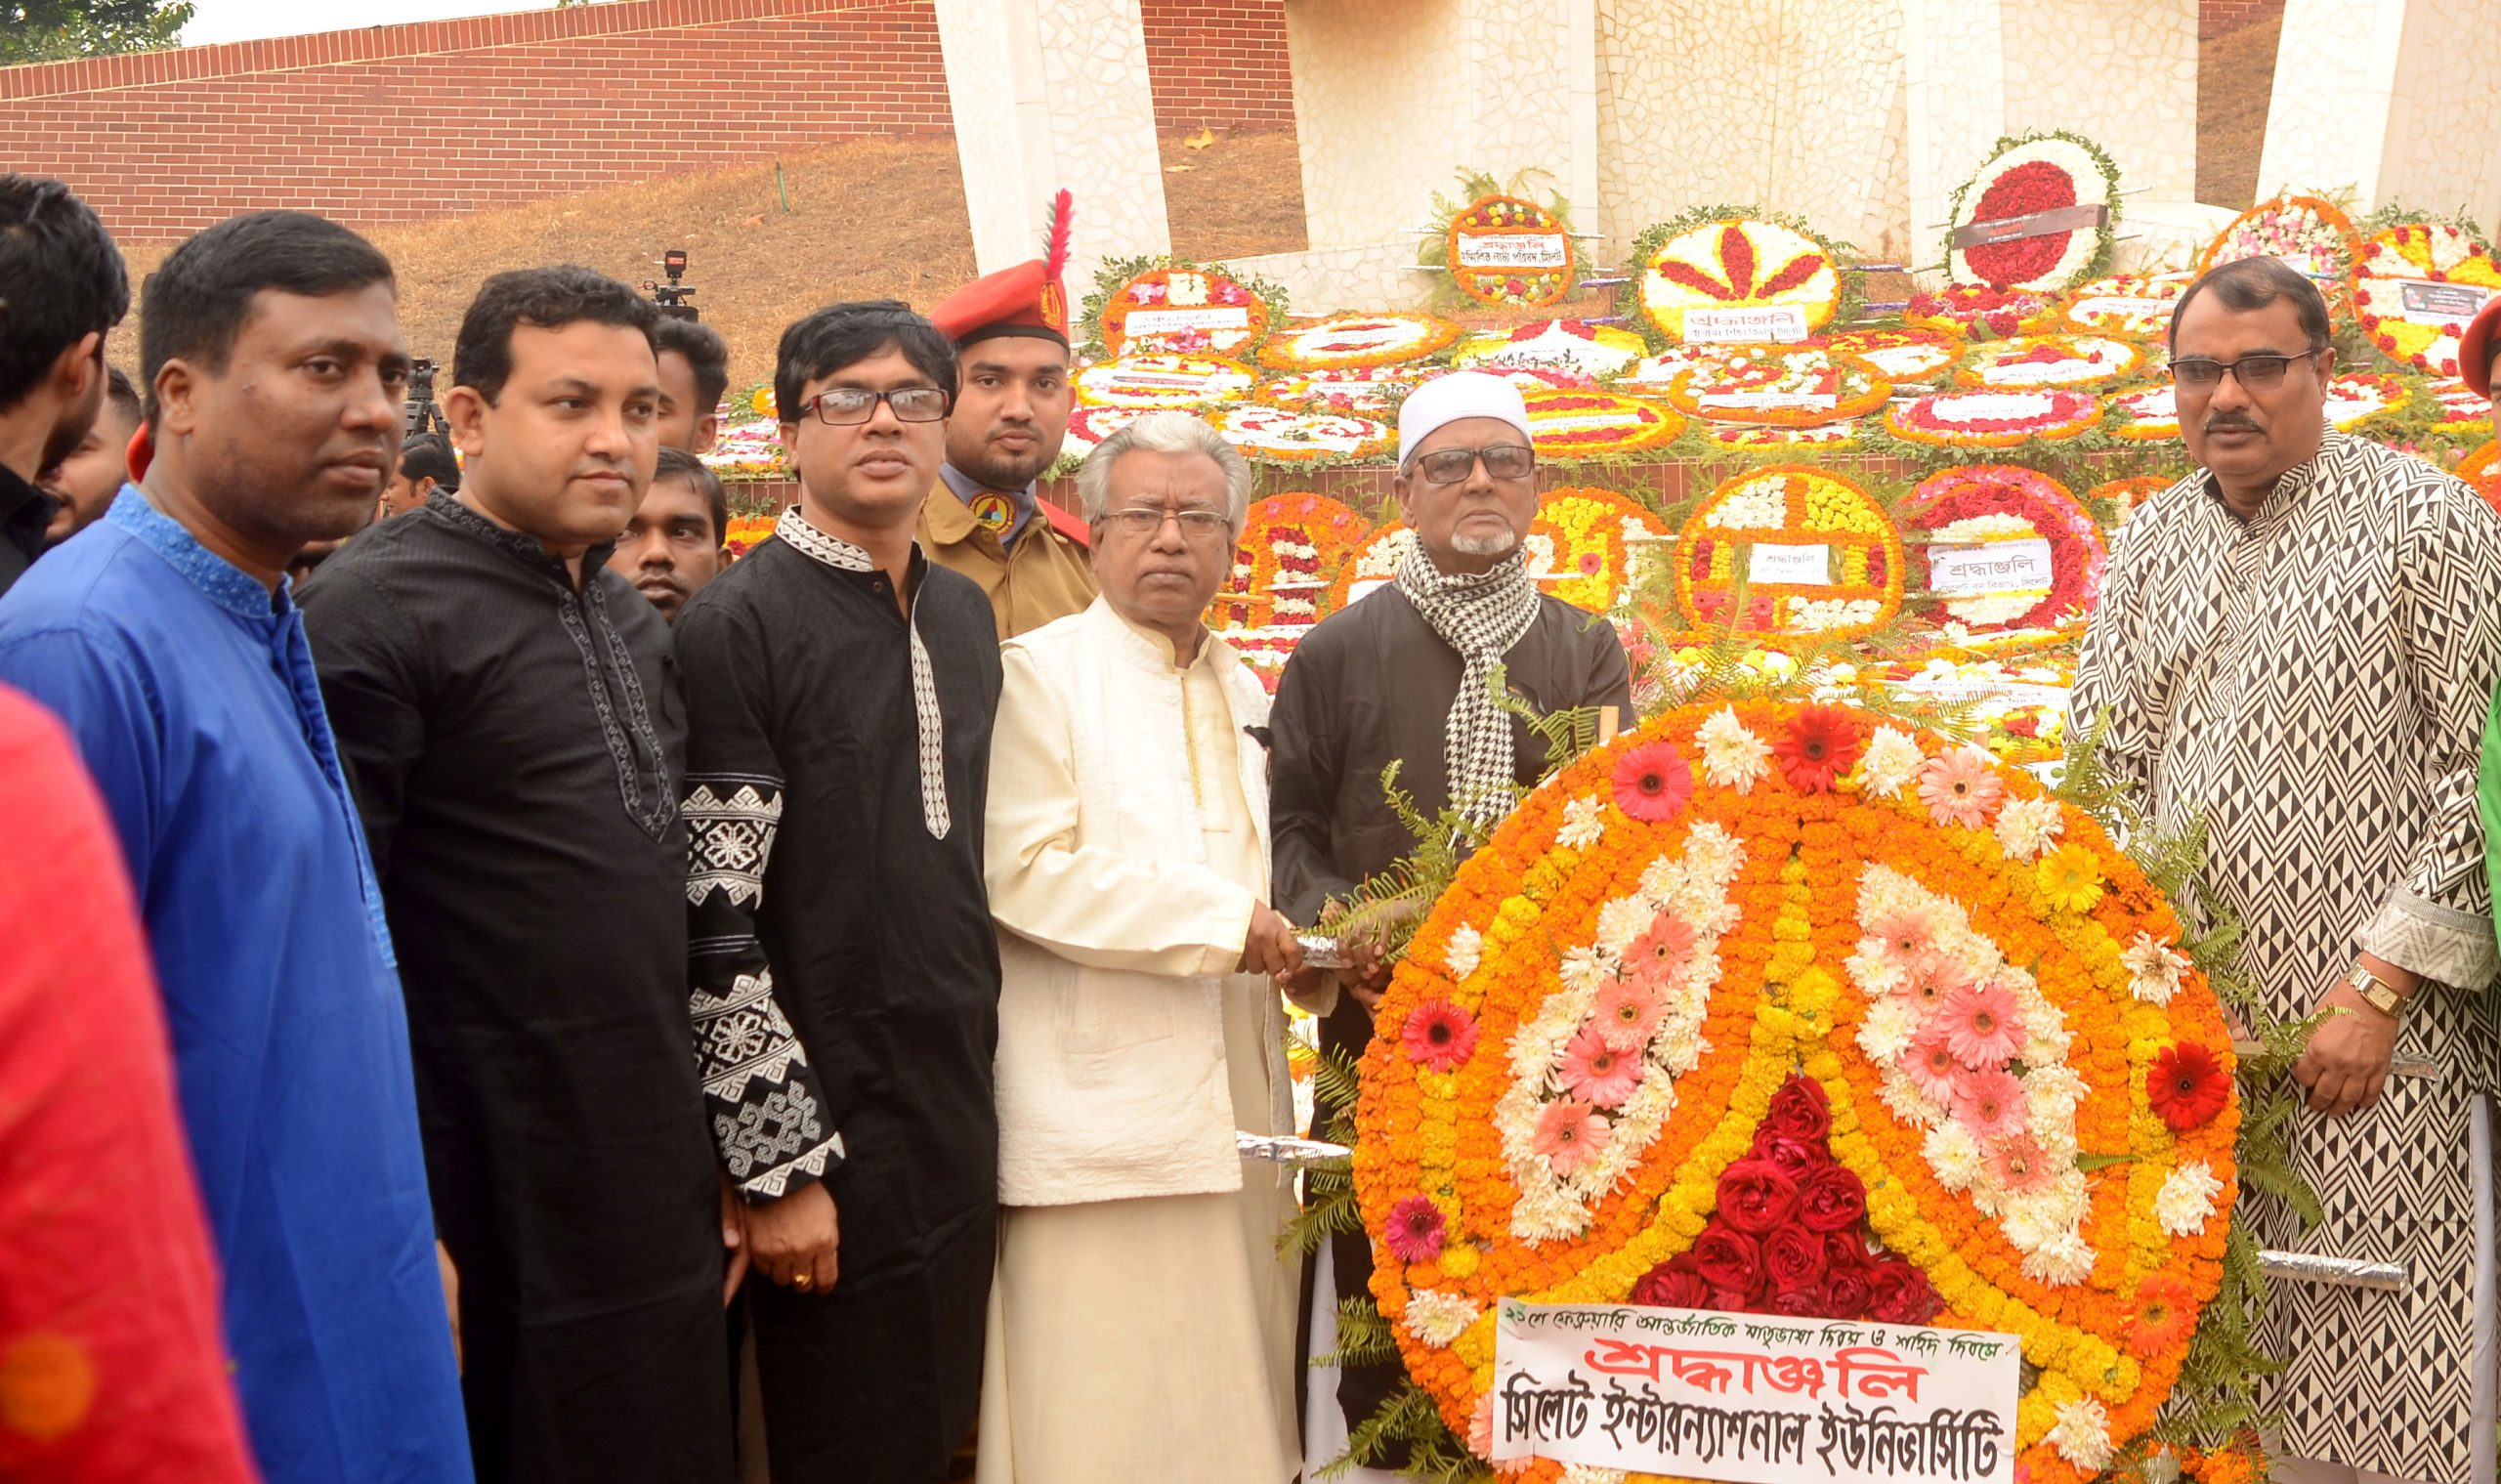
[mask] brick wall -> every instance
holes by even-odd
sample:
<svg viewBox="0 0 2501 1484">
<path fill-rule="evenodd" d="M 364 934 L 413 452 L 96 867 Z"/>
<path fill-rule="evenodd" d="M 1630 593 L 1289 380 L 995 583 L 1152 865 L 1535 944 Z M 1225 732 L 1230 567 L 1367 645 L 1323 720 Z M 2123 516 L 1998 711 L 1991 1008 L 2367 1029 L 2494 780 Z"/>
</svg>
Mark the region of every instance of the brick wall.
<svg viewBox="0 0 2501 1484">
<path fill-rule="evenodd" d="M 2253 23 L 2280 19 L 2285 7 L 2285 0 L 2199 0 L 2200 38 L 2218 36 Z"/>
<path fill-rule="evenodd" d="M 1141 0 L 1141 13 L 1159 130 L 1195 130 L 1206 125 L 1292 129 L 1295 122 L 1283 0 Z"/>
<path fill-rule="evenodd" d="M 789 148 L 861 136 L 953 132 L 938 29 L 929 0 L 625 0 L 621 2 L 0 69 L 0 167 L 67 179 L 126 241 L 165 240 L 255 206 L 317 209 L 359 227 L 450 216 L 703 167 L 755 161 Z M 1282 0 L 1145 0 L 1144 16 L 1160 122 L 1170 128 L 1293 126 Z"/>
</svg>

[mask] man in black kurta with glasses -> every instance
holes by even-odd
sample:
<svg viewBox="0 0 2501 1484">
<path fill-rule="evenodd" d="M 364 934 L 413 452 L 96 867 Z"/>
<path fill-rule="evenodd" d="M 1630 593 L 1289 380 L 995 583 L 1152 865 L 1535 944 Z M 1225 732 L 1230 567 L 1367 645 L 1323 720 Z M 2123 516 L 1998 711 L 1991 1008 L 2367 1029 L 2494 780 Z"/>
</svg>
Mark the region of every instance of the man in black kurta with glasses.
<svg viewBox="0 0 2501 1484">
<path fill-rule="evenodd" d="M 999 964 L 984 888 L 982 839 L 989 748 L 1001 672 L 992 608 L 971 580 L 928 563 L 913 541 L 914 523 L 939 475 L 955 366 L 948 341 L 904 304 L 837 304 L 790 325 L 780 346 L 775 392 L 803 496 L 775 532 L 691 601 L 675 627 L 689 696 L 693 1010 L 724 1161 L 746 1200 L 749 1250 L 767 1283 L 749 1286 L 772 1473 L 777 1484 L 936 1484 L 975 1416 L 996 1229 L 996 1125 L 992 1093 Z"/>
</svg>

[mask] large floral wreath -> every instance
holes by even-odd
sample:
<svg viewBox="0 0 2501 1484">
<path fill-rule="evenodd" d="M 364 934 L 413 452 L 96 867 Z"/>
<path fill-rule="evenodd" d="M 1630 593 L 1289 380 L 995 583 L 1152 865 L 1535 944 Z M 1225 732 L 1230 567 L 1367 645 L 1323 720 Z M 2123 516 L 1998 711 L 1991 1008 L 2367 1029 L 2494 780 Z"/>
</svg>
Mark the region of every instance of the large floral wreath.
<svg viewBox="0 0 2501 1484">
<path fill-rule="evenodd" d="M 1248 398 L 1258 377 L 1243 363 L 1213 356 L 1175 353 L 1127 356 L 1081 368 L 1073 378 L 1079 405 L 1089 407 L 1157 408 L 1199 408 Z"/>
<path fill-rule="evenodd" d="M 1826 343 L 1829 350 L 1865 360 L 1896 386 L 1933 383 L 1951 370 L 1967 351 L 1966 343 L 1958 331 L 1910 328 L 1869 328 L 1836 333 Z"/>
<path fill-rule="evenodd" d="M 1668 402 L 1683 413 L 1717 421 L 1778 426 L 1811 426 L 1857 418 L 1884 405 L 1892 394 L 1891 382 L 1865 360 L 1817 346 L 1737 346 L 1680 374 L 1668 389 Z"/>
<path fill-rule="evenodd" d="M 1533 320 L 1508 331 L 1471 337 L 1459 343 L 1451 353 L 1452 365 L 1479 369 L 1529 369 L 1557 371 L 1583 378 L 1600 379 L 1618 376 L 1640 360 L 1646 347 L 1640 336 L 1629 330 L 1569 319 Z"/>
<path fill-rule="evenodd" d="M 2110 257 L 2119 182 L 2117 166 L 2097 145 L 2077 135 L 2057 132 L 2001 140 L 1979 171 L 1953 193 L 1948 242 L 1948 276 L 1955 283 L 1982 283 L 1999 289 L 2058 293 L 2099 273 Z M 1956 245 L 1956 238 L 1975 228 L 2066 208 L 2102 208 L 2099 223 L 1997 241 Z"/>
<path fill-rule="evenodd" d="M 2132 342 L 2100 335 L 2048 334 L 1984 343 L 1971 349 L 1956 372 L 1958 385 L 2004 390 L 2053 388 L 2097 389 L 2112 385 L 2137 370 L 2145 358 L 2141 349 Z"/>
<path fill-rule="evenodd" d="M 1674 440 L 1684 426 L 1680 414 L 1636 399 L 1600 392 L 1553 391 L 1526 393 L 1525 398 L 1533 445 L 1541 456 L 1567 460 L 1600 456 L 1650 447 Z"/>
<path fill-rule="evenodd" d="M 1885 425 L 1895 436 L 1909 442 L 1952 447 L 1992 447 L 2014 446 L 2034 440 L 2053 442 L 2080 436 L 2098 423 L 2102 412 L 2098 399 L 2088 393 L 2064 390 L 2014 391 L 1989 390 L 1934 394 L 1886 407 Z"/>
<path fill-rule="evenodd" d="M 1480 196 L 1453 215 L 1443 244 L 1445 267 L 1461 291 L 1475 301 L 1500 308 L 1539 307 L 1564 298 L 1574 285 L 1575 260 L 1568 224 L 1555 211 L 1524 197 L 1499 193 Z"/>
<path fill-rule="evenodd" d="M 1422 377 L 1422 368 L 1412 365 L 1317 370 L 1290 373 L 1267 380 L 1258 390 L 1259 400 L 1277 406 L 1356 415 L 1372 415 L 1391 411 Z"/>
<path fill-rule="evenodd" d="M 1685 620 L 1699 629 L 1730 622 L 1745 631 L 1857 637 L 1887 625 L 1899 614 L 1904 582 L 1903 549 L 1898 530 L 1881 504 L 1857 485 L 1828 470 L 1802 465 L 1771 465 L 1727 479 L 1696 506 L 1679 534 L 1675 559 L 1676 599 Z M 1742 586 L 1745 608 L 1735 607 Z"/>
<path fill-rule="evenodd" d="M 1929 599 L 1941 618 L 1973 630 L 2043 628 L 2090 613 L 2099 594 L 2109 556 L 2098 527 L 2066 487 L 2037 471 L 2013 465 L 1974 465 L 1942 470 L 1922 482 L 1899 510 L 1903 525 L 1920 529 L 1928 539 L 1909 551 L 1909 581 L 1926 588 L 1930 583 L 1930 548 L 2040 540 L 2049 545 L 2051 579 L 2045 586 Z"/>
<path fill-rule="evenodd" d="M 1314 321 L 1280 327 L 1258 351 L 1261 364 L 1283 371 L 1360 368 L 1417 361 L 1448 347 L 1461 334 L 1458 324 L 1422 314 L 1386 313 L 1370 315 L 1340 315 Z"/>
<path fill-rule="evenodd" d="M 1982 284 L 1949 284 L 1937 291 L 1915 293 L 1904 311 L 1904 323 L 1912 327 L 1982 341 L 2054 329 L 2059 318 L 2056 301 L 2046 293 L 2023 290 L 2005 290 Z"/>
<path fill-rule="evenodd" d="M 2350 285 L 2355 314 L 2372 344 L 2392 360 L 2442 377 L 2458 376 L 2459 336 L 2473 308 L 2460 315 L 2444 302 L 2432 303 L 2453 284 L 2453 292 L 2476 299 L 2501 292 L 2501 266 L 2482 242 L 2454 225 L 2434 222 L 2395 225 L 2362 239 Z"/>
<path fill-rule="evenodd" d="M 1689 340 L 1685 317 L 1691 311 L 1795 308 L 1809 335 L 1840 319 L 1856 297 L 1845 270 L 1850 250 L 1813 233 L 1802 222 L 1752 209 L 1699 209 L 1644 231 L 1632 246 L 1632 261 L 1640 265 L 1638 276 L 1625 286 L 1627 314 L 1637 312 L 1670 341 Z"/>
<path fill-rule="evenodd" d="M 2307 195 L 2286 195 L 2260 202 L 2238 216 L 2209 242 L 2198 259 L 2199 274 L 2225 263 L 2252 257 L 2274 256 L 2321 283 L 2323 289 L 2340 284 L 2351 273 L 2358 241 L 2353 222 L 2342 209 L 2326 199 Z"/>
<path fill-rule="evenodd" d="M 2194 279 L 2189 274 L 2118 275 L 2094 280 L 2077 288 L 2064 305 L 2063 318 L 2068 328 L 2087 335 L 2116 335 L 2141 340 L 2165 337 L 2176 302 Z"/>
<path fill-rule="evenodd" d="M 2032 1484 L 2094 1478 L 2153 1424 L 2223 1280 L 2236 1174 L 2232 1042 L 2217 997 L 2181 949 L 2182 927 L 2160 894 L 2089 817 L 1975 749 L 1846 708 L 1744 702 L 1679 708 L 1577 760 L 1528 798 L 1462 869 L 1416 934 L 1380 1006 L 1363 1067 L 1353 1182 L 1377 1257 L 1371 1288 L 1409 1372 L 1458 1437 L 1488 1443 L 1498 1301 L 1659 1302 L 1805 1316 L 1869 1315 L 2016 1335 L 2027 1365 L 2015 1428 Z M 1561 1469 L 1541 1462 L 1524 1478 L 1551 1482 Z"/>
<path fill-rule="evenodd" d="M 1223 438 L 1249 458 L 1274 462 L 1296 463 L 1323 460 L 1356 461 L 1385 453 L 1392 442 L 1391 429 L 1375 419 L 1334 413 L 1297 411 L 1286 408 L 1251 404 L 1212 412 L 1209 419 Z"/>
<path fill-rule="evenodd" d="M 1144 268 L 1131 274 L 1096 305 L 1089 305 L 1091 329 L 1109 357 L 1169 353 L 1239 356 L 1257 344 L 1283 298 L 1217 266 L 1174 265 Z"/>
</svg>

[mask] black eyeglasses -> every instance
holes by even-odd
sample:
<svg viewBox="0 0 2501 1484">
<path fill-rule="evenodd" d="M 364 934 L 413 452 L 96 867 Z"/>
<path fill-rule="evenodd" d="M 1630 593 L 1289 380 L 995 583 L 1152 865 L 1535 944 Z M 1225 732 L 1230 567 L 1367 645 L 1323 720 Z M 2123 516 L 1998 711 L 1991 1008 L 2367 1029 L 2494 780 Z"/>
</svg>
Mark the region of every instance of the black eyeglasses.
<svg viewBox="0 0 2501 1484">
<path fill-rule="evenodd" d="M 1529 446 L 1505 445 L 1480 448 L 1449 448 L 1424 454 L 1416 459 L 1416 467 L 1427 483 L 1438 485 L 1458 483 L 1466 479 L 1480 458 L 1488 475 L 1496 479 L 1514 480 L 1528 477 L 1534 470 L 1535 451 Z"/>
<path fill-rule="evenodd" d="M 869 421 L 881 401 L 891 407 L 896 418 L 901 422 L 921 423 L 942 420 L 948 413 L 948 394 L 940 388 L 911 387 L 882 392 L 862 388 L 837 387 L 828 389 L 803 403 L 798 410 L 802 417 L 812 413 L 828 426 L 858 425 Z"/>
<path fill-rule="evenodd" d="M 2228 362 L 2205 358 L 2174 360 L 2169 365 L 2177 387 L 2202 392 L 2217 387 L 2227 373 L 2235 377 L 2245 390 L 2256 391 L 2271 388 L 2281 383 L 2290 364 L 2313 358 L 2323 346 L 2298 355 L 2253 354 Z"/>
<path fill-rule="evenodd" d="M 1105 512 L 1101 519 L 1113 528 L 1135 537 L 1152 538 L 1168 519 L 1177 523 L 1185 539 L 1194 544 L 1210 544 L 1231 537 L 1231 522 L 1225 513 L 1202 509 L 1167 509 L 1161 507 L 1125 507 Z"/>
</svg>

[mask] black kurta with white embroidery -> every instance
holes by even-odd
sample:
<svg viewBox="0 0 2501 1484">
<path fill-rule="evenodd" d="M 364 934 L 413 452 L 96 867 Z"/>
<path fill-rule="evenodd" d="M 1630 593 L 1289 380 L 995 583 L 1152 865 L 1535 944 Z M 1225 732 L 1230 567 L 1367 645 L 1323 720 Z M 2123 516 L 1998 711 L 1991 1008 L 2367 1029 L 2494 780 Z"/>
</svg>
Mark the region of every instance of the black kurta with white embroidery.
<svg viewBox="0 0 2501 1484">
<path fill-rule="evenodd" d="M 829 1294 L 802 1294 L 766 1283 L 751 1286 L 773 1473 L 789 1484 L 938 1481 L 975 1415 L 995 1228 L 997 1131 L 992 1092 L 999 964 L 983 883 L 982 827 L 990 739 L 1001 673 L 992 611 L 974 583 L 913 556 L 911 617 L 860 549 L 826 535 L 787 511 L 778 530 L 691 602 L 675 631 L 689 682 L 692 975 L 699 1042 L 723 1158 L 750 1200 L 774 1200 L 824 1178 L 839 1212 L 839 1277 Z"/>
<path fill-rule="evenodd" d="M 722 1482 L 732 1473 L 717 1167 L 693 1059 L 683 980 L 686 832 L 676 813 L 685 723 L 666 624 L 595 549 L 584 558 L 581 591 L 537 544 L 439 494 L 427 506 L 361 533 L 325 565 L 301 597 L 322 691 L 363 817 L 401 962 L 437 1226 L 459 1268 L 467 1405 L 480 1480 Z"/>
</svg>

